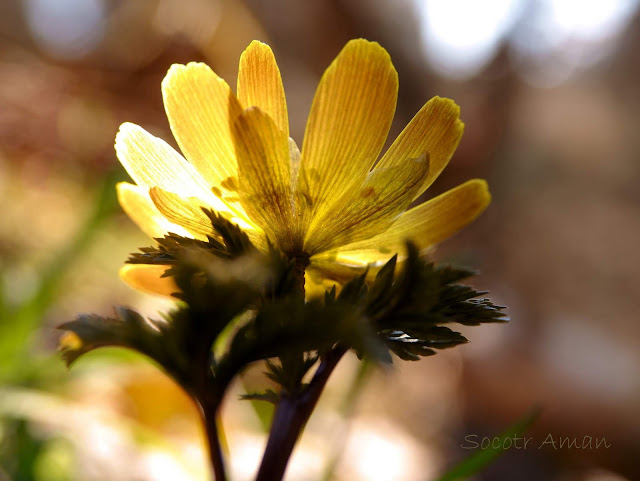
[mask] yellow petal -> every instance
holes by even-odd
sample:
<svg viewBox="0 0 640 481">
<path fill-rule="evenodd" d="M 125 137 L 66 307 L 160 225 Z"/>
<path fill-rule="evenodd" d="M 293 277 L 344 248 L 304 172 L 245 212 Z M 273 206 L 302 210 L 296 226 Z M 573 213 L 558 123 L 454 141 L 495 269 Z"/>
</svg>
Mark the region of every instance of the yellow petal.
<svg viewBox="0 0 640 481">
<path fill-rule="evenodd" d="M 291 138 L 289 138 L 289 147 L 290 167 L 291 189 L 292 192 L 295 192 L 297 188 L 297 183 L 300 166 L 300 158 L 301 156 L 300 151 L 295 141 Z"/>
<path fill-rule="evenodd" d="M 210 208 L 199 199 L 192 197 L 182 197 L 176 194 L 169 192 L 157 187 L 152 187 L 148 193 L 155 206 L 162 215 L 170 221 L 181 226 L 196 238 L 205 239 L 209 236 L 216 236 L 210 220 L 208 216 L 203 212 L 202 208 Z"/>
<path fill-rule="evenodd" d="M 381 159 L 375 168 L 384 168 L 397 165 L 407 158 L 414 158 L 428 151 L 430 158 L 430 171 L 416 195 L 416 198 L 425 191 L 440 174 L 451 158 L 460 141 L 465 126 L 459 119 L 460 109 L 452 100 L 434 97 L 423 106 L 397 138 Z"/>
<path fill-rule="evenodd" d="M 196 237 L 205 240 L 207 236 L 218 238 L 219 236 L 214 230 L 208 216 L 203 212 L 202 208 L 211 208 L 199 199 L 184 197 L 163 190 L 159 188 L 151 188 L 150 196 L 156 207 L 166 218 L 175 223 L 182 226 Z M 259 229 L 252 225 L 247 224 L 243 219 L 232 216 L 224 212 L 217 212 L 230 221 L 239 226 L 247 235 L 254 246 L 263 251 L 268 249 L 264 233 Z"/>
<path fill-rule="evenodd" d="M 165 108 L 172 131 L 183 153 L 202 175 L 211 186 L 234 196 L 233 189 L 228 188 L 236 182 L 237 170 L 235 151 L 230 130 L 233 123 L 242 110 L 241 105 L 227 83 L 216 75 L 207 65 L 200 63 L 190 63 L 186 65 L 172 65 L 162 83 L 162 89 Z"/>
<path fill-rule="evenodd" d="M 288 137 L 289 133 L 288 116 L 284 90 L 280 73 L 273 52 L 269 46 L 261 42 L 254 40 L 241 56 L 237 84 L 237 94 L 239 102 L 246 108 L 255 106 L 271 117 L 277 127 Z"/>
<path fill-rule="evenodd" d="M 184 228 L 166 219 L 158 210 L 150 198 L 147 189 L 125 182 L 121 182 L 117 184 L 117 194 L 119 202 L 125 212 L 140 228 L 146 234 L 152 238 L 163 237 L 169 233 L 174 233 L 183 236 L 191 236 Z"/>
<path fill-rule="evenodd" d="M 317 285 L 323 285 L 330 288 L 332 284 L 343 284 L 356 277 L 363 274 L 367 269 L 367 264 L 353 264 L 338 262 L 333 258 L 330 259 L 324 256 L 320 256 L 317 258 L 312 258 L 311 263 L 306 272 L 306 277 L 305 290 L 308 283 L 315 288 L 314 293 L 317 293 Z"/>
<path fill-rule="evenodd" d="M 135 124 L 126 123 L 121 126 L 116 139 L 116 151 L 119 159 L 131 177 L 141 186 L 153 187 L 155 186 L 183 197 L 197 197 L 207 206 L 219 212 L 238 217 L 246 221 L 246 215 L 242 210 L 241 206 L 236 207 L 231 204 L 223 201 L 217 196 L 196 169 L 163 140 L 153 136 Z"/>
<path fill-rule="evenodd" d="M 302 236 L 295 231 L 291 189 L 290 170 L 289 140 L 287 135 L 277 127 L 271 118 L 256 107 L 251 107 L 243 112 L 235 123 L 233 132 L 236 143 L 239 175 L 239 190 L 241 204 L 254 223 L 263 229 L 269 239 L 275 242 L 284 252 L 297 252 L 302 246 Z"/>
<path fill-rule="evenodd" d="M 302 150 L 300 175 L 298 181 L 301 200 L 305 200 L 309 209 L 315 212 L 339 197 L 353 185 L 359 185 L 366 176 L 383 147 L 395 111 L 398 86 L 397 74 L 386 51 L 378 44 L 359 39 L 350 41 L 343 49 L 324 74 L 315 95 L 306 129 Z"/>
<path fill-rule="evenodd" d="M 308 267 L 305 276 L 305 295 L 306 299 L 317 298 L 323 298 L 326 292 L 331 290 L 335 285 L 338 292 L 341 286 L 341 283 L 326 277 L 321 271 Z"/>
<path fill-rule="evenodd" d="M 423 251 L 448 238 L 478 217 L 488 205 L 491 198 L 486 181 L 479 179 L 472 179 L 404 213 L 387 231 L 365 240 L 340 247 L 334 251 L 321 254 L 317 257 L 319 262 L 321 258 L 326 260 L 337 259 L 344 263 L 355 262 L 360 264 L 365 263 L 386 261 L 395 253 L 402 255 L 405 251 L 405 241 L 410 239 Z"/>
<path fill-rule="evenodd" d="M 206 197 L 211 195 L 208 185 L 194 167 L 186 161 L 183 157 L 164 141 L 150 134 L 142 128 L 134 124 L 125 123 L 122 124 L 116 137 L 115 147 L 118 158 L 131 177 L 138 185 L 151 187 L 156 186 L 183 195 Z"/>
<path fill-rule="evenodd" d="M 429 164 L 424 155 L 418 159 L 407 159 L 403 164 L 385 169 L 377 169 L 371 172 L 363 184 L 353 193 L 349 192 L 334 204 L 333 208 L 314 218 L 305 239 L 304 251 L 311 255 L 373 236 L 388 229 L 398 217 L 410 204 L 428 171 Z"/>
<path fill-rule="evenodd" d="M 126 264 L 120 269 L 119 274 L 122 280 L 132 287 L 138 290 L 149 293 L 172 297 L 172 294 L 180 292 L 175 283 L 173 277 L 161 277 L 170 266 L 164 265 Z"/>
</svg>

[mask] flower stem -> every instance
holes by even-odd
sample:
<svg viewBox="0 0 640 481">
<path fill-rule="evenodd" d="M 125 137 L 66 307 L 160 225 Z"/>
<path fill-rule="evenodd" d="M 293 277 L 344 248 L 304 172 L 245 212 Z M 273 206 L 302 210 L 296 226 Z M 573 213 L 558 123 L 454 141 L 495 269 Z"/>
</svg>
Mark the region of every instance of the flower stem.
<svg viewBox="0 0 640 481">
<path fill-rule="evenodd" d="M 331 373 L 347 350 L 342 346 L 338 345 L 328 352 L 323 358 L 312 380 L 303 390 L 292 393 L 283 392 L 275 412 L 268 441 L 258 473 L 256 481 L 282 481 L 290 456 L 299 437 L 313 411 Z"/>
<path fill-rule="evenodd" d="M 302 296 L 303 300 L 305 295 L 305 276 L 306 268 L 310 265 L 309 255 L 302 253 L 296 255 L 293 257 L 294 263 L 294 272 L 297 283 L 296 287 L 298 291 Z"/>
<path fill-rule="evenodd" d="M 209 456 L 213 473 L 213 479 L 216 481 L 226 481 L 225 465 L 218 433 L 218 428 L 216 420 L 217 416 L 217 409 L 208 407 L 202 406 L 202 417 L 208 441 L 209 449 Z"/>
</svg>

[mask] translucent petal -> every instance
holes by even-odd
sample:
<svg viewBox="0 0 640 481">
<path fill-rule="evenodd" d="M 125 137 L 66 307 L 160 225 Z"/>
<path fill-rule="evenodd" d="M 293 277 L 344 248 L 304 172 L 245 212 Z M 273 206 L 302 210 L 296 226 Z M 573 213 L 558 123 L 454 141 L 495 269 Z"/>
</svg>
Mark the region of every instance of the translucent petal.
<svg viewBox="0 0 640 481">
<path fill-rule="evenodd" d="M 398 217 L 409 205 L 428 172 L 429 164 L 424 155 L 419 159 L 407 159 L 403 164 L 383 169 L 377 169 L 370 173 L 366 180 L 359 188 L 345 194 L 334 204 L 333 208 L 314 218 L 305 240 L 304 251 L 311 255 L 373 236 L 388 229 Z"/>
<path fill-rule="evenodd" d="M 201 208 L 211 208 L 199 199 L 194 197 L 182 197 L 178 195 L 164 190 L 157 187 L 152 187 L 149 192 L 150 197 L 155 206 L 162 215 L 170 221 L 181 226 L 189 232 L 194 237 L 206 240 L 207 236 L 216 236 L 209 218 Z"/>
<path fill-rule="evenodd" d="M 335 280 L 333 280 L 325 276 L 322 271 L 316 270 L 311 267 L 309 267 L 306 272 L 305 279 L 305 296 L 307 299 L 316 298 L 323 298 L 326 291 L 330 291 L 334 285 L 339 290 L 341 283 Z"/>
<path fill-rule="evenodd" d="M 332 284 L 343 284 L 367 271 L 367 264 L 351 264 L 347 262 L 343 263 L 338 261 L 334 258 L 329 258 L 325 256 L 319 256 L 316 258 L 312 258 L 311 263 L 306 272 L 307 283 L 305 285 L 305 290 L 308 283 L 312 282 L 317 292 L 317 285 L 323 285 L 330 288 Z"/>
<path fill-rule="evenodd" d="M 290 168 L 291 188 L 292 192 L 296 192 L 298 176 L 300 165 L 300 160 L 301 154 L 299 149 L 295 141 L 291 138 L 289 138 L 289 146 Z"/>
<path fill-rule="evenodd" d="M 406 240 L 410 239 L 422 250 L 427 249 L 450 237 L 479 216 L 489 204 L 491 198 L 486 181 L 479 179 L 472 179 L 404 213 L 389 229 L 382 233 L 365 240 L 342 246 L 333 251 L 320 254 L 314 258 L 316 262 L 334 260 L 345 263 L 362 264 L 385 261 L 396 253 L 404 254 Z"/>
<path fill-rule="evenodd" d="M 127 264 L 120 268 L 119 274 L 122 280 L 132 287 L 147 293 L 155 294 L 172 297 L 172 294 L 180 292 L 174 281 L 173 277 L 161 277 L 170 266 L 165 265 Z"/>
<path fill-rule="evenodd" d="M 416 194 L 416 198 L 423 193 L 440 174 L 451 158 L 460 141 L 465 125 L 459 120 L 460 108 L 451 100 L 438 97 L 434 97 L 423 106 L 397 138 L 381 159 L 375 168 L 384 168 L 396 165 L 403 162 L 405 158 L 414 158 L 425 152 L 429 153 L 430 163 L 430 170 L 421 187 Z"/>
<path fill-rule="evenodd" d="M 166 190 L 183 195 L 206 197 L 210 196 L 209 186 L 196 169 L 168 144 L 162 140 L 150 134 L 142 128 L 132 123 L 122 124 L 116 137 L 115 147 L 118 158 L 133 180 L 140 186 L 158 186 Z"/>
<path fill-rule="evenodd" d="M 351 186 L 360 184 L 366 176 L 383 147 L 395 111 L 398 86 L 397 74 L 387 53 L 379 44 L 359 39 L 349 42 L 325 72 L 317 89 L 308 120 L 302 150 L 300 173 L 298 180 L 298 202 L 312 212 L 328 208 L 334 199 L 339 199 Z"/>
<path fill-rule="evenodd" d="M 289 130 L 287 108 L 285 94 L 279 69 L 275 60 L 274 54 L 269 46 L 261 42 L 254 40 L 243 53 L 240 59 L 237 87 L 237 94 L 239 102 L 246 108 L 256 105 L 273 120 L 276 126 L 288 136 Z"/>
<path fill-rule="evenodd" d="M 171 232 L 183 236 L 191 236 L 184 228 L 166 219 L 158 210 L 150 198 L 147 189 L 125 182 L 121 182 L 116 185 L 118 199 L 120 204 L 125 212 L 138 226 L 144 233 L 153 238 L 162 237 Z"/>
<path fill-rule="evenodd" d="M 216 75 L 207 65 L 200 63 L 190 63 L 186 65 L 172 65 L 162 83 L 162 89 L 165 108 L 172 131 L 183 153 L 213 188 L 219 189 L 221 198 L 237 195 L 232 187 L 237 184 L 237 167 L 233 142 L 230 131 L 233 123 L 242 111 L 242 107 L 226 82 Z"/>
<path fill-rule="evenodd" d="M 198 238 L 205 239 L 208 235 L 217 238 L 218 234 L 214 231 L 209 217 L 203 212 L 203 208 L 212 209 L 198 198 L 183 197 L 163 190 L 159 188 L 154 188 L 150 190 L 150 196 L 155 205 L 162 214 L 168 219 L 182 226 L 188 231 Z M 242 219 L 223 212 L 217 212 L 231 222 L 239 226 L 247 235 L 252 243 L 259 249 L 265 251 L 267 250 L 267 243 L 264 233 L 258 228 L 253 225 L 249 225 Z"/>
<path fill-rule="evenodd" d="M 239 174 L 239 189 L 241 204 L 255 224 L 262 228 L 269 239 L 275 242 L 284 252 L 297 252 L 302 246 L 302 235 L 295 229 L 290 174 L 290 160 L 288 135 L 276 126 L 272 119 L 256 107 L 251 107 L 243 112 L 235 123 L 233 132 L 236 143 Z"/>
</svg>

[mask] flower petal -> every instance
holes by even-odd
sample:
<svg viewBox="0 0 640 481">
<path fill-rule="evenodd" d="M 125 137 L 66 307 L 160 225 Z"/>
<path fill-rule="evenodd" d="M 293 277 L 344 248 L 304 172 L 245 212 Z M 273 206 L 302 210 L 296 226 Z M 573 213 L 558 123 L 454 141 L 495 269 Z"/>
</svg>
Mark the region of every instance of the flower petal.
<svg viewBox="0 0 640 481">
<path fill-rule="evenodd" d="M 353 193 L 349 192 L 336 202 L 332 210 L 314 218 L 305 239 L 304 251 L 311 255 L 343 245 L 369 238 L 389 228 L 401 213 L 405 211 L 414 197 L 417 189 L 421 186 L 429 168 L 429 164 L 424 154 L 420 159 L 407 159 L 403 164 L 385 169 L 377 169 L 371 172 L 363 184 Z"/>
<path fill-rule="evenodd" d="M 147 189 L 125 182 L 121 182 L 116 185 L 118 199 L 121 206 L 126 213 L 138 226 L 146 234 L 152 238 L 164 237 L 167 233 L 174 233 L 183 236 L 191 236 L 184 228 L 166 219 L 158 210 L 150 198 Z"/>
<path fill-rule="evenodd" d="M 270 117 L 278 128 L 288 137 L 289 131 L 287 108 L 285 94 L 279 69 L 272 51 L 268 45 L 254 40 L 242 54 L 240 62 L 237 85 L 237 95 L 240 102 L 245 108 L 256 106 Z"/>
<path fill-rule="evenodd" d="M 322 259 L 337 259 L 344 263 L 354 262 L 357 264 L 386 261 L 394 254 L 405 252 L 405 240 L 411 240 L 423 251 L 448 238 L 478 217 L 488 205 L 491 198 L 486 181 L 479 179 L 472 179 L 406 212 L 386 231 L 368 239 L 343 246 L 331 252 L 324 253 L 317 256 L 317 263 Z"/>
<path fill-rule="evenodd" d="M 138 185 L 151 187 L 156 186 L 182 195 L 201 196 L 206 197 L 210 195 L 209 187 L 197 170 L 169 145 L 161 139 L 152 135 L 142 128 L 132 123 L 125 123 L 120 126 L 115 143 L 115 147 L 118 158 L 131 177 Z"/>
<path fill-rule="evenodd" d="M 332 284 L 344 284 L 356 277 L 361 275 L 367 271 L 367 264 L 343 263 L 334 258 L 329 258 L 323 255 L 312 258 L 311 263 L 306 272 L 307 281 L 305 284 L 305 290 L 310 280 L 314 284 L 322 284 L 330 288 Z M 367 278 L 370 278 L 368 273 Z"/>
<path fill-rule="evenodd" d="M 165 271 L 172 266 L 165 265 L 127 264 L 120 268 L 119 274 L 122 280 L 135 289 L 152 294 L 157 294 L 173 298 L 172 294 L 180 292 L 172 276 L 162 277 Z"/>
<path fill-rule="evenodd" d="M 301 165 L 298 188 L 309 209 L 314 212 L 330 208 L 333 199 L 337 199 L 353 185 L 360 184 L 371 168 L 382 148 L 389 130 L 396 106 L 398 83 L 397 73 L 388 54 L 379 44 L 359 39 L 350 41 L 343 49 L 324 74 L 315 95 L 306 129 L 302 150 Z"/>
<path fill-rule="evenodd" d="M 121 126 L 116 138 L 116 151 L 119 159 L 131 177 L 141 186 L 152 187 L 156 186 L 166 191 L 175 193 L 182 197 L 197 197 L 207 206 L 221 213 L 226 213 L 229 217 L 234 216 L 246 221 L 246 215 L 240 206 L 234 206 L 221 200 L 212 190 L 196 169 L 164 141 L 150 134 L 135 124 L 126 123 Z"/>
<path fill-rule="evenodd" d="M 330 291 L 335 285 L 338 292 L 339 291 L 342 283 L 324 275 L 322 271 L 313 269 L 310 265 L 307 269 L 305 276 L 305 296 L 307 300 L 314 298 L 324 298 L 326 291 Z"/>
<path fill-rule="evenodd" d="M 272 119 L 257 107 L 251 107 L 243 112 L 234 125 L 233 134 L 236 142 L 239 176 L 239 191 L 241 204 L 252 220 L 265 231 L 268 238 L 275 242 L 285 252 L 299 251 L 302 246 L 302 235 L 298 233 L 294 224 L 294 216 L 291 191 L 289 141 L 287 134 L 278 128 Z"/>
<path fill-rule="evenodd" d="M 292 192 L 296 192 L 297 188 L 298 175 L 300 167 L 300 160 L 301 154 L 299 149 L 295 141 L 289 136 L 289 146 L 290 168 L 291 188 Z"/>
<path fill-rule="evenodd" d="M 165 108 L 172 131 L 183 153 L 202 175 L 210 185 L 230 195 L 236 195 L 232 188 L 237 176 L 237 167 L 234 147 L 231 135 L 231 125 L 242 111 L 242 107 L 226 82 L 216 75 L 207 65 L 200 63 L 190 63 L 186 65 L 172 65 L 162 83 L 162 89 Z"/>
<path fill-rule="evenodd" d="M 157 187 L 152 187 L 148 193 L 155 206 L 162 215 L 170 221 L 181 226 L 185 229 L 193 236 L 200 239 L 205 239 L 209 236 L 214 236 L 215 232 L 208 216 L 203 212 L 202 208 L 211 208 L 197 198 L 193 197 L 183 197 L 176 194 Z"/>
<path fill-rule="evenodd" d="M 451 158 L 460 141 L 465 126 L 459 119 L 460 109 L 452 100 L 438 97 L 434 97 L 426 103 L 414 117 L 397 138 L 381 159 L 375 168 L 384 168 L 396 165 L 407 158 L 414 158 L 428 151 L 430 158 L 430 171 L 423 184 L 417 193 L 416 197 L 422 194 L 440 174 Z"/>
<path fill-rule="evenodd" d="M 183 197 L 159 188 L 152 188 L 149 193 L 152 200 L 160 212 L 168 219 L 173 222 L 182 226 L 196 237 L 205 240 L 209 236 L 216 238 L 220 237 L 214 230 L 209 217 L 203 212 L 203 208 L 211 209 L 211 206 L 204 203 L 198 198 L 188 197 Z M 247 235 L 252 243 L 259 249 L 265 251 L 267 248 L 266 240 L 263 232 L 252 225 L 247 224 L 243 219 L 232 216 L 224 212 L 218 212 L 228 220 L 238 225 Z"/>
</svg>

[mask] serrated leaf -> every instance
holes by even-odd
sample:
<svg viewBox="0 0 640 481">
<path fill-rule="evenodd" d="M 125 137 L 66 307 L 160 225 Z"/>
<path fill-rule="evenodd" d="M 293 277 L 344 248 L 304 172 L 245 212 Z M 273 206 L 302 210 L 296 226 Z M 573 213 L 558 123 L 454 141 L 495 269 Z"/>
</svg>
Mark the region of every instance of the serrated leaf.
<svg viewBox="0 0 640 481">
<path fill-rule="evenodd" d="M 277 405 L 280 399 L 280 395 L 274 391 L 269 389 L 264 392 L 258 393 L 247 393 L 240 396 L 241 400 L 246 400 L 265 401 L 275 405 Z"/>
<path fill-rule="evenodd" d="M 407 243 L 407 257 L 399 273 L 393 257 L 380 271 L 368 291 L 363 296 L 363 311 L 373 324 L 389 348 L 403 359 L 415 360 L 420 356 L 435 354 L 435 350 L 454 346 L 468 341 L 459 333 L 439 325 L 447 323 L 457 323 L 467 325 L 476 325 L 486 322 L 503 322 L 507 320 L 500 306 L 496 306 L 487 299 L 475 299 L 479 296 L 486 294 L 458 282 L 472 275 L 471 271 L 447 266 L 441 267 L 420 258 L 418 251 L 413 244 Z M 352 300 L 356 298 L 353 286 L 347 297 Z"/>
<path fill-rule="evenodd" d="M 139 248 L 140 252 L 131 254 L 126 263 L 135 264 L 153 264 L 172 265 L 176 264 L 178 257 L 187 250 L 193 251 L 198 249 L 202 252 L 225 258 L 233 258 L 257 252 L 247 235 L 237 226 L 209 209 L 203 209 L 210 220 L 213 228 L 219 237 L 209 236 L 206 241 L 178 235 L 172 232 L 161 238 L 156 238 L 157 246 Z"/>
<path fill-rule="evenodd" d="M 204 213 L 208 216 L 214 229 L 221 237 L 224 243 L 225 248 L 228 254 L 233 257 L 254 253 L 256 249 L 250 241 L 246 233 L 240 227 L 225 219 L 220 215 L 214 211 L 209 209 L 203 209 Z"/>
<path fill-rule="evenodd" d="M 172 333 L 173 327 L 170 323 L 162 320 L 149 320 L 129 308 L 117 308 L 115 317 L 105 317 L 94 315 L 82 315 L 72 321 L 62 324 L 59 329 L 73 333 L 73 336 L 63 336 L 60 347 L 62 357 L 68 365 L 73 364 L 81 355 L 98 348 L 108 346 L 129 348 L 144 354 L 158 363 L 179 382 L 185 382 L 189 376 L 188 369 L 188 360 L 181 352 Z"/>
</svg>

